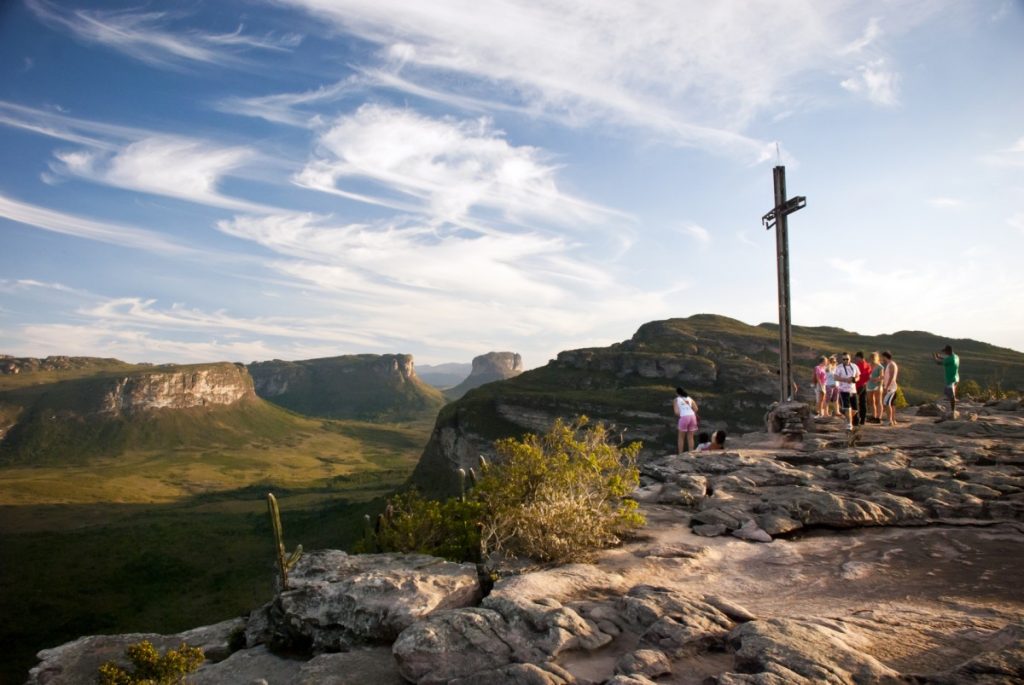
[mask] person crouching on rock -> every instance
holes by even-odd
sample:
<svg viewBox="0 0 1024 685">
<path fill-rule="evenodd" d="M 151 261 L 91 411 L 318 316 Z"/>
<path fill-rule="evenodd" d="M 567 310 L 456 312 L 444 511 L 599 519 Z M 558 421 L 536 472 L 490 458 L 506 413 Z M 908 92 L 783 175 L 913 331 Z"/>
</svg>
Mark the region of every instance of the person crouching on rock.
<svg viewBox="0 0 1024 685">
<path fill-rule="evenodd" d="M 677 395 L 673 404 L 675 414 L 678 418 L 677 424 L 678 434 L 677 443 L 678 455 L 682 456 L 685 442 L 689 451 L 694 451 L 694 434 L 698 427 L 697 415 L 698 407 L 696 403 L 683 388 L 677 386 L 676 391 Z"/>
<path fill-rule="evenodd" d="M 727 435 L 725 430 L 719 430 L 714 432 L 712 436 L 710 450 L 715 451 L 723 451 Z"/>
<path fill-rule="evenodd" d="M 697 441 L 696 452 L 705 451 L 711 448 L 711 439 L 710 435 L 706 432 L 700 432 L 697 437 Z"/>
</svg>

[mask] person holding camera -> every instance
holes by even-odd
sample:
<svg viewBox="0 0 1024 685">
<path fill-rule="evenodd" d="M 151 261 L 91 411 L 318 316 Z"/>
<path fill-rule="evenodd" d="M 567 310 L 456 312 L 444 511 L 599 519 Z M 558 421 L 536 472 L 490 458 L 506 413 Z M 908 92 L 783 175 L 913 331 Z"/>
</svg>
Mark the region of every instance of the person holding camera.
<svg viewBox="0 0 1024 685">
<path fill-rule="evenodd" d="M 959 382 L 959 358 L 953 351 L 951 345 L 947 345 L 939 352 L 933 353 L 933 358 L 937 364 L 941 365 L 944 369 L 945 395 L 950 405 L 951 417 L 956 419 L 956 389 Z"/>
</svg>

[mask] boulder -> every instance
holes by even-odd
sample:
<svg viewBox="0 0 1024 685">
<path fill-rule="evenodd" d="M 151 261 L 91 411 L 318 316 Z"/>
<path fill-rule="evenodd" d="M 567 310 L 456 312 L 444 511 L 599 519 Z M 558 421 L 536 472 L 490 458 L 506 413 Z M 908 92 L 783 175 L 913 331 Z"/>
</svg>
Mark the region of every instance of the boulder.
<svg viewBox="0 0 1024 685">
<path fill-rule="evenodd" d="M 238 618 L 172 635 L 163 635 L 146 633 L 88 636 L 38 653 L 39 662 L 30 672 L 26 685 L 73 685 L 95 682 L 99 667 L 108 660 L 128 665 L 124 655 L 127 647 L 145 640 L 150 642 L 160 651 L 178 648 L 183 642 L 202 649 L 207 659 L 206 668 L 229 655 L 236 636 L 244 630 L 245 619 Z"/>
<path fill-rule="evenodd" d="M 753 519 L 748 519 L 740 528 L 732 531 L 732 535 L 740 539 L 749 541 L 766 543 L 772 541 L 772 537 L 768 533 L 761 529 Z"/>
<path fill-rule="evenodd" d="M 427 555 L 403 554 L 350 555 L 336 550 L 322 550 L 305 554 L 289 576 L 289 589 L 279 594 L 269 608 L 268 629 L 272 646 L 305 652 L 341 651 L 355 645 L 371 643 L 390 643 L 405 629 L 419 619 L 434 611 L 473 605 L 479 601 L 481 593 L 476 567 L 472 564 L 458 564 Z"/>
<path fill-rule="evenodd" d="M 614 639 L 592 621 L 584 618 L 573 609 L 552 600 L 532 601 L 491 596 L 485 599 L 481 607 L 436 612 L 409 627 L 399 635 L 392 648 L 401 676 L 414 683 L 462 682 L 467 683 L 503 682 L 559 683 L 564 676 L 552 671 L 550 661 L 564 651 L 577 649 L 596 650 Z M 533 664 L 551 675 L 511 666 Z"/>
<path fill-rule="evenodd" d="M 722 646 L 725 638 L 734 623 L 725 613 L 706 601 L 662 588 L 643 585 L 630 589 L 628 594 L 616 602 L 623 618 L 640 634 L 639 648 L 660 650 L 673 659 Z"/>
<path fill-rule="evenodd" d="M 834 685 L 849 685 L 894 681 L 901 675 L 860 649 L 867 642 L 840 622 L 826 621 L 815 622 L 789 619 L 768 619 L 744 623 L 730 633 L 729 641 L 735 649 L 735 666 L 738 673 L 749 674 L 768 673 L 784 677 L 789 682 L 827 683 Z M 787 678 L 787 674 L 796 675 L 793 679 Z M 723 682 L 745 682 L 733 680 Z"/>
<path fill-rule="evenodd" d="M 617 663 L 615 670 L 616 674 L 629 675 L 641 675 L 652 678 L 672 673 L 672 666 L 667 656 L 661 650 L 639 649 L 622 656 Z"/>
</svg>

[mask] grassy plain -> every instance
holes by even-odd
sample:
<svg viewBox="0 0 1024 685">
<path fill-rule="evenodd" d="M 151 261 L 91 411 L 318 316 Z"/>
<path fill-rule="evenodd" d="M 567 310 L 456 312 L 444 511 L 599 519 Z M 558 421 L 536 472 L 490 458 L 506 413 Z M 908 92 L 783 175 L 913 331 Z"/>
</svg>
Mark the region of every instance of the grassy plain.
<svg viewBox="0 0 1024 685">
<path fill-rule="evenodd" d="M 34 467 L 21 462 L 0 467 L 0 588 L 0 642 L 5 645 L 0 672 L 0 683 L 23 683 L 37 651 L 88 634 L 123 632 L 173 632 L 241 615 L 269 600 L 273 590 L 272 535 L 266 511 L 265 494 L 272 490 L 280 501 L 287 546 L 348 548 L 362 533 L 363 515 L 380 509 L 381 499 L 407 479 L 431 432 L 432 418 L 398 425 L 311 419 L 272 408 L 280 425 L 246 440 L 235 439 L 205 448 L 183 445 L 161 449 L 125 449 L 115 456 L 98 455 L 61 466 L 45 460 Z"/>
</svg>

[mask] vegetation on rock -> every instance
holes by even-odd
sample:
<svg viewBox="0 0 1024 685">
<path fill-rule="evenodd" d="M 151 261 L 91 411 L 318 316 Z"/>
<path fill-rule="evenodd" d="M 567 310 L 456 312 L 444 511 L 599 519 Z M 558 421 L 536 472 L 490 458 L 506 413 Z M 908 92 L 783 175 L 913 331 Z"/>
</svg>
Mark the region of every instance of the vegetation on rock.
<svg viewBox="0 0 1024 685">
<path fill-rule="evenodd" d="M 392 497 L 372 542 L 381 551 L 425 552 L 460 560 L 476 560 L 496 555 L 523 556 L 537 560 L 564 563 L 586 560 L 596 551 L 619 542 L 623 535 L 645 523 L 635 501 L 625 498 L 639 483 L 637 460 L 641 444 L 613 445 L 611 431 L 602 423 L 593 424 L 583 415 L 569 423 L 558 418 L 546 434 L 499 440 L 494 446 L 498 457 L 494 465 L 485 465 L 476 483 L 466 494 L 443 501 L 426 499 L 414 492 Z"/>
<path fill-rule="evenodd" d="M 132 665 L 132 671 L 128 671 L 114 662 L 106 662 L 99 669 L 99 685 L 175 685 L 185 682 L 184 677 L 198 669 L 205 659 L 201 649 L 182 643 L 178 649 L 170 649 L 163 655 L 147 640 L 127 647 L 126 654 Z"/>
</svg>

